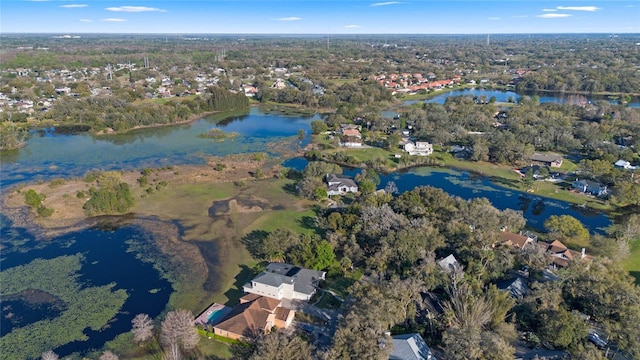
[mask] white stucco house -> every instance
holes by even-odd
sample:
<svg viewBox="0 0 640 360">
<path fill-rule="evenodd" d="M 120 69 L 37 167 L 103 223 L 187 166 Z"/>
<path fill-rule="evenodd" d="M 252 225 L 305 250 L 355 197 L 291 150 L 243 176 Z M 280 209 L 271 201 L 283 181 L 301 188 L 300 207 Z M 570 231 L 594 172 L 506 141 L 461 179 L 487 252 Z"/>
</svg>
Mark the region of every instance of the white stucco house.
<svg viewBox="0 0 640 360">
<path fill-rule="evenodd" d="M 319 281 L 325 279 L 326 272 L 306 269 L 283 263 L 270 263 L 262 273 L 243 286 L 243 291 L 249 293 L 280 300 L 284 299 L 293 300 L 309 300 L 316 291 Z"/>
<path fill-rule="evenodd" d="M 433 145 L 427 142 L 409 142 L 404 145 L 404 150 L 410 155 L 427 156 L 433 154 Z"/>
</svg>

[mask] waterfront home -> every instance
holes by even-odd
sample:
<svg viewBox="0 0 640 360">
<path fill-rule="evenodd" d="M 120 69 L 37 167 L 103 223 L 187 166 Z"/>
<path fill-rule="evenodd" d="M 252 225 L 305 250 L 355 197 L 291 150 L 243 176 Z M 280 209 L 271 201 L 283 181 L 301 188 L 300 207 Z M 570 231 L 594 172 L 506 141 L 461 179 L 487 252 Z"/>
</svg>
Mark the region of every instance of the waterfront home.
<svg viewBox="0 0 640 360">
<path fill-rule="evenodd" d="M 315 294 L 319 281 L 325 279 L 326 272 L 306 269 L 283 263 L 270 263 L 262 273 L 243 286 L 244 292 L 279 300 L 285 299 L 290 300 L 309 300 Z"/>
<path fill-rule="evenodd" d="M 532 162 L 551 167 L 561 167 L 563 162 L 563 157 L 558 154 L 546 154 L 534 153 L 531 159 Z"/>
<path fill-rule="evenodd" d="M 589 194 L 599 197 L 604 197 L 608 195 L 609 191 L 607 186 L 590 180 L 582 180 L 576 179 L 572 184 L 573 188 L 582 193 Z"/>
<path fill-rule="evenodd" d="M 328 196 L 335 195 L 343 195 L 347 193 L 354 193 L 358 192 L 358 187 L 354 180 L 350 178 L 346 177 L 339 176 L 334 174 L 328 174 L 324 177 L 328 187 L 327 192 Z"/>
<path fill-rule="evenodd" d="M 218 323 L 214 327 L 214 334 L 232 339 L 239 340 L 253 338 L 258 335 L 269 333 L 273 327 L 287 329 L 291 324 L 295 315 L 295 311 L 282 307 L 282 302 L 279 300 L 254 294 L 248 294 L 240 299 L 240 304 L 235 307 Z"/>
<path fill-rule="evenodd" d="M 409 142 L 404 145 L 404 149 L 409 155 L 426 156 L 433 154 L 433 145 L 427 142 Z"/>
<path fill-rule="evenodd" d="M 527 247 L 533 246 L 535 240 L 534 236 L 527 233 L 525 234 L 521 233 L 517 234 L 504 231 L 500 233 L 502 237 L 502 242 L 504 245 L 514 247 L 518 249 L 523 250 Z"/>
<path fill-rule="evenodd" d="M 591 256 L 586 254 L 585 248 L 582 248 L 581 252 L 569 249 L 561 242 L 558 240 L 556 240 L 551 243 L 539 243 L 543 246 L 547 246 L 545 252 L 552 260 L 551 266 L 554 268 L 561 267 L 567 267 L 571 261 L 578 260 L 591 260 L 594 258 Z"/>
</svg>

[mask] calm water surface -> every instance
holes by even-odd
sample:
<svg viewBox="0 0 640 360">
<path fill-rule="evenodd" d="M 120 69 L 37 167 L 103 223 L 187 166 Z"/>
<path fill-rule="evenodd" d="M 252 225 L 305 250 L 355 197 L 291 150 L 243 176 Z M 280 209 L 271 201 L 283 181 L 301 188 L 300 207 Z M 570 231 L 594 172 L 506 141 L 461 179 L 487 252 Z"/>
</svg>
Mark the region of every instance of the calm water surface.
<svg viewBox="0 0 640 360">
<path fill-rule="evenodd" d="M 378 188 L 384 188 L 391 180 L 397 185 L 399 193 L 411 190 L 419 186 L 431 186 L 441 189 L 450 194 L 467 200 L 484 197 L 490 200 L 495 207 L 501 210 L 510 209 L 521 210 L 528 226 L 544 232 L 544 221 L 553 215 L 570 215 L 578 219 L 593 233 L 603 233 L 603 229 L 612 224 L 610 219 L 603 213 L 581 208 L 567 202 L 534 196 L 528 193 L 503 188 L 492 183 L 488 177 L 474 174 L 467 171 L 429 167 L 420 167 L 405 171 L 397 172 L 380 176 L 381 182 Z M 302 171 L 308 162 L 303 158 L 296 158 L 285 161 L 284 165 Z M 354 176 L 359 173 L 360 169 L 344 169 L 344 175 Z"/>
</svg>

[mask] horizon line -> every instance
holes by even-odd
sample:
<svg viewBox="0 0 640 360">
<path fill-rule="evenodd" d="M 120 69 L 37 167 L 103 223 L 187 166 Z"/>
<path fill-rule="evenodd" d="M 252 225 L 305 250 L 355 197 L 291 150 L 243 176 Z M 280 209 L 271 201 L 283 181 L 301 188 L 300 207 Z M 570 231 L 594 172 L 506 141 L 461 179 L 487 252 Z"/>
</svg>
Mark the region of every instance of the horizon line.
<svg viewBox="0 0 640 360">
<path fill-rule="evenodd" d="M 384 36 L 395 35 L 399 36 L 406 35 L 483 35 L 548 35 L 552 34 L 571 35 L 585 35 L 589 34 L 598 35 L 640 35 L 640 32 L 489 32 L 467 33 L 320 33 L 248 33 L 235 33 L 231 32 L 227 33 L 222 32 L 214 33 L 205 33 L 175 32 L 168 33 L 152 32 L 9 32 L 5 31 L 0 33 L 0 36 L 9 35 L 84 35 L 82 34 L 91 35 L 161 35 L 165 36 L 170 35 L 251 35 L 284 36 L 298 36 L 319 35 L 323 36 L 332 35 L 379 35 Z"/>
</svg>

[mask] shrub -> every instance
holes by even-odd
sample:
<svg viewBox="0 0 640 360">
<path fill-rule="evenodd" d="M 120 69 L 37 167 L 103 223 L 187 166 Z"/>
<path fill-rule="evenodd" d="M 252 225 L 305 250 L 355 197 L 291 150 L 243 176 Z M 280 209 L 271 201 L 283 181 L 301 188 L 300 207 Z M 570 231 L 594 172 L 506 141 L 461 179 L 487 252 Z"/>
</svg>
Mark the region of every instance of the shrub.
<svg viewBox="0 0 640 360">
<path fill-rule="evenodd" d="M 147 176 L 142 176 L 138 178 L 137 181 L 139 183 L 140 187 L 144 187 L 149 184 L 148 183 L 149 181 Z"/>
<path fill-rule="evenodd" d="M 37 213 L 39 217 L 49 217 L 53 214 L 54 210 L 52 208 L 48 208 L 42 205 L 37 208 Z"/>
<path fill-rule="evenodd" d="M 85 203 L 84 208 L 89 215 L 107 214 L 122 213 L 128 211 L 135 203 L 135 199 L 132 194 L 129 186 L 125 181 L 113 186 L 100 188 L 99 190 L 91 189 L 91 198 Z"/>
<path fill-rule="evenodd" d="M 33 208 L 35 208 L 39 207 L 46 197 L 44 194 L 40 194 L 36 193 L 34 189 L 29 189 L 25 194 L 25 204 Z"/>
<path fill-rule="evenodd" d="M 76 197 L 80 199 L 81 199 L 86 197 L 86 193 L 84 191 L 80 190 L 78 192 L 77 190 Z"/>
<path fill-rule="evenodd" d="M 65 180 L 61 178 L 57 178 L 50 181 L 49 186 L 50 187 L 52 188 L 57 186 L 65 184 L 66 182 Z"/>
</svg>

